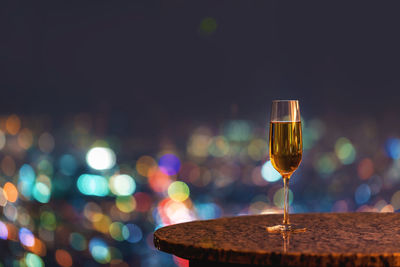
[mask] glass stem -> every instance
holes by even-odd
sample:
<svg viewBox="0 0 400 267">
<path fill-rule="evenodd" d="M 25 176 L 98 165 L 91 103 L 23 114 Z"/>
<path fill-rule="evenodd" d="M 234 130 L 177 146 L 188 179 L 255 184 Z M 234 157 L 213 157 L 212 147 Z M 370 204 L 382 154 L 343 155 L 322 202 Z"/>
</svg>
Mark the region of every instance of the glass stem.
<svg viewBox="0 0 400 267">
<path fill-rule="evenodd" d="M 284 184 L 284 214 L 283 223 L 285 226 L 290 224 L 289 219 L 289 183 L 290 175 L 286 175 L 288 176 L 283 176 Z"/>
</svg>

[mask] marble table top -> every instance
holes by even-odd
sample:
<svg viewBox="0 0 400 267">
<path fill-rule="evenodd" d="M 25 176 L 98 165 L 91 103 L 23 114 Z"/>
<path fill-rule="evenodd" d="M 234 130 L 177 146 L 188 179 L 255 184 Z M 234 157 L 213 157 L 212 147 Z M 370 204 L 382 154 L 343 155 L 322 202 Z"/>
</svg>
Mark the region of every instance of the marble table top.
<svg viewBox="0 0 400 267">
<path fill-rule="evenodd" d="M 158 229 L 154 234 L 154 244 L 160 250 L 187 259 L 238 264 L 300 266 L 400 266 L 400 213 L 312 213 L 310 214 L 290 214 L 291 223 L 299 224 L 307 228 L 306 232 L 292 233 L 285 235 L 278 233 L 268 233 L 264 227 L 280 224 L 282 219 L 280 214 L 244 216 L 203 221 L 196 221 L 168 226 Z"/>
</svg>

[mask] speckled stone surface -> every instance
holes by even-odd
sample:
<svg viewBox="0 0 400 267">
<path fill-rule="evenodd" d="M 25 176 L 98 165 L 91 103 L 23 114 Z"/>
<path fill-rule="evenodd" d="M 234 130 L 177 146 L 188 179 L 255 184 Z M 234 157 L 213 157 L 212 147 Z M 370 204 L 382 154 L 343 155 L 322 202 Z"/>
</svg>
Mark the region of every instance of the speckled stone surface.
<svg viewBox="0 0 400 267">
<path fill-rule="evenodd" d="M 159 250 L 192 260 L 272 266 L 280 265 L 287 266 L 400 266 L 400 213 L 315 213 L 311 214 L 290 214 L 291 223 L 300 224 L 308 229 L 304 232 L 287 235 L 267 233 L 265 226 L 280 224 L 283 216 L 278 214 L 269 215 L 243 216 L 204 221 L 196 221 L 164 227 L 157 230 L 154 234 L 154 244 Z"/>
</svg>

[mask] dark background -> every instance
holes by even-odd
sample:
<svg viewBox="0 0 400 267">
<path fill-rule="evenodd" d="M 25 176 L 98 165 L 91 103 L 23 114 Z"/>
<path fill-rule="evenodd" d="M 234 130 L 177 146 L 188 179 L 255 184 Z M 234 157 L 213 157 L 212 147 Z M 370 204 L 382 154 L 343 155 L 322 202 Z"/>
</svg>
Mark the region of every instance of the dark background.
<svg viewBox="0 0 400 267">
<path fill-rule="evenodd" d="M 5 1 L 0 4 L 0 83 L 1 89 L 0 112 L 45 113 L 60 116 L 75 112 L 119 112 L 133 120 L 152 121 L 141 128 L 146 131 L 190 120 L 211 120 L 233 116 L 263 118 L 269 107 L 269 101 L 274 98 L 286 98 L 301 99 L 303 110 L 309 113 L 375 113 L 382 110 L 397 109 L 399 78 L 399 10 L 397 4 L 370 2 L 338 2 L 220 1 L 173 1 L 72 1 Z M 205 17 L 214 18 L 217 26 L 215 32 L 202 34 L 200 24 Z"/>
</svg>

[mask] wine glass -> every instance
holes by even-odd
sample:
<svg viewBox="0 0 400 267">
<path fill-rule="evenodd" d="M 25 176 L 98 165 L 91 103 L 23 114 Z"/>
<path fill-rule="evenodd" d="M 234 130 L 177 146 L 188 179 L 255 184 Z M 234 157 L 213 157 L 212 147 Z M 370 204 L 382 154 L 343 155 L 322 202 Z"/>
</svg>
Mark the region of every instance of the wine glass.
<svg viewBox="0 0 400 267">
<path fill-rule="evenodd" d="M 284 184 L 284 215 L 282 225 L 267 227 L 268 232 L 302 231 L 306 229 L 290 224 L 289 217 L 289 185 L 290 177 L 300 164 L 302 157 L 302 133 L 300 112 L 299 108 L 299 104 L 297 100 L 273 100 L 272 105 L 269 138 L 269 153 L 271 162 L 273 166 L 282 176 Z"/>
</svg>

